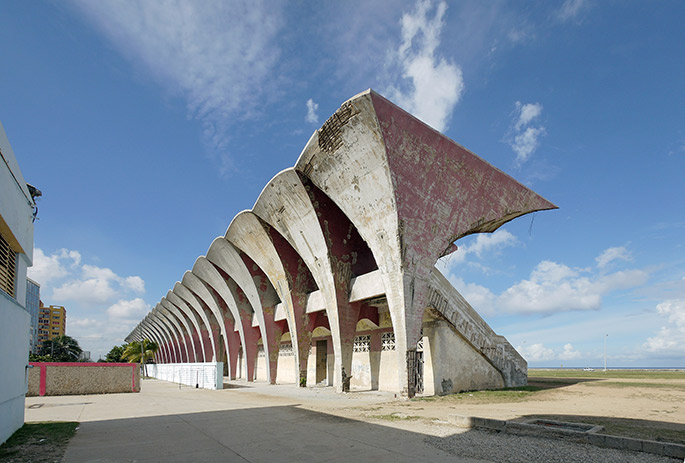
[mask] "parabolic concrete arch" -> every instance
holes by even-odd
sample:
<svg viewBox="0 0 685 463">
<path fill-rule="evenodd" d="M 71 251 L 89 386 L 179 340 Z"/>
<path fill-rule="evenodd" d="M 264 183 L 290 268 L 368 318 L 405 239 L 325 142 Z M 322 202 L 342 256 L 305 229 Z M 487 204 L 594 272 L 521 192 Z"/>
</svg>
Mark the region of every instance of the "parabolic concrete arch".
<svg viewBox="0 0 685 463">
<path fill-rule="evenodd" d="M 342 388 L 342 367 L 349 373 L 351 369 L 353 341 L 355 329 L 357 323 L 358 309 L 354 315 L 343 318 L 348 325 L 341 328 L 345 335 L 341 337 L 340 312 L 346 315 L 353 310 L 349 303 L 349 283 L 351 275 L 336 276 L 335 273 L 342 268 L 333 266 L 326 239 L 309 196 L 295 169 L 286 169 L 274 177 L 263 190 L 253 208 L 254 213 L 272 226 L 287 240 L 307 266 L 323 295 L 329 328 L 331 333 L 335 360 L 333 384 L 340 392 Z M 336 286 L 336 280 L 344 283 Z"/>
<path fill-rule="evenodd" d="M 190 291 L 204 311 L 207 312 L 207 316 L 212 328 L 212 338 L 214 345 L 214 356 L 212 361 L 218 361 L 221 354 L 219 349 L 222 337 L 226 348 L 225 353 L 228 359 L 228 337 L 225 326 L 224 317 L 216 302 L 202 280 L 195 274 L 190 271 L 186 271 L 182 280 L 182 284 Z"/>
<path fill-rule="evenodd" d="M 252 307 L 257 320 L 262 339 L 265 356 L 269 361 L 269 367 L 267 371 L 267 380 L 273 384 L 276 380 L 278 341 L 282 332 L 276 328 L 274 320 L 274 309 L 277 302 L 273 297 L 263 306 L 264 299 L 260 297 L 260 291 L 239 253 L 234 246 L 223 237 L 218 237 L 212 243 L 207 253 L 207 260 L 239 286 Z M 262 295 L 268 291 L 266 287 L 261 290 Z M 270 284 L 265 281 L 264 286 Z M 270 313 L 265 314 L 265 310 Z"/>
<path fill-rule="evenodd" d="M 390 389 L 411 397 L 428 382 L 433 393 L 445 393 L 462 388 L 516 386 L 527 382 L 527 365 L 503 336 L 496 335 L 434 266 L 439 258 L 457 250 L 455 241 L 473 233 L 491 233 L 508 221 L 531 212 L 557 208 L 552 203 L 369 89 L 345 102 L 312 136 L 293 167 L 280 172 L 265 187 L 251 211 L 242 211 L 230 222 L 224 238 L 215 239 L 203 260 L 166 297 L 190 320 L 204 345 L 204 360 L 215 359 L 223 338 L 227 357 L 238 343 L 244 348 L 249 371 L 257 338 L 261 336 L 268 362 L 268 379 L 273 382 L 287 354 L 295 357 L 296 382 L 302 385 L 312 379 L 341 388 L 353 380 L 342 371 L 353 371 L 355 384 Z M 156 311 L 140 325 L 157 331 L 158 338 L 170 337 L 182 329 Z M 231 340 L 225 324 L 235 320 L 241 341 Z M 173 344 L 167 341 L 167 357 L 176 358 Z M 332 346 L 333 362 L 329 361 L 327 346 Z M 425 376 L 421 365 L 429 365 Z"/>
<path fill-rule="evenodd" d="M 306 312 L 306 299 L 310 285 L 304 272 L 297 272 L 302 269 L 293 252 L 281 245 L 281 252 L 286 253 L 290 258 L 290 268 L 284 263 L 273 240 L 278 240 L 280 235 L 275 232 L 270 233 L 256 215 L 249 211 L 242 211 L 233 220 L 226 231 L 226 239 L 246 254 L 255 262 L 269 279 L 279 298 L 284 305 L 298 375 L 298 382 L 306 381 L 307 367 L 311 330 L 308 326 L 309 318 Z"/>
<path fill-rule="evenodd" d="M 171 303 L 164 297 L 160 300 L 160 304 L 180 322 L 183 328 L 186 346 L 191 347 L 188 349 L 189 357 L 189 362 L 198 362 L 197 357 L 196 348 L 194 342 L 193 330 L 188 323 L 188 319 L 184 315 L 176 306 Z"/>
<path fill-rule="evenodd" d="M 168 350 L 170 353 L 171 362 L 177 363 L 182 361 L 179 348 L 174 337 L 165 323 L 153 312 L 151 312 L 148 321 L 150 328 L 157 331 L 162 339 L 164 339 Z"/>
<path fill-rule="evenodd" d="M 226 350 L 229 361 L 229 370 L 231 377 L 236 377 L 236 364 L 239 349 L 241 344 L 246 355 L 243 368 L 247 367 L 247 378 L 251 379 L 252 370 L 249 366 L 250 361 L 257 352 L 246 345 L 246 329 L 251 330 L 251 319 L 244 321 L 236 302 L 225 281 L 216 268 L 204 257 L 200 257 L 196 261 L 191 272 L 212 289 L 221 300 L 215 300 L 211 293 L 207 292 L 221 317 L 219 321 L 223 327 L 222 331 L 225 341 Z M 228 310 L 230 314 L 225 314 L 224 307 L 219 307 L 219 303 Z M 237 338 L 233 333 L 238 332 Z"/>
<path fill-rule="evenodd" d="M 204 355 L 205 362 L 216 361 L 216 349 L 214 337 L 212 333 L 212 325 L 207 314 L 193 294 L 186 286 L 181 283 L 177 282 L 174 287 L 173 293 L 182 300 L 186 306 L 191 308 L 202 321 L 204 328 L 201 332 L 201 336 L 205 350 Z"/>
<path fill-rule="evenodd" d="M 150 313 L 150 324 L 156 328 L 157 328 L 161 335 L 166 339 L 167 343 L 173 354 L 174 361 L 182 361 L 182 356 L 177 341 L 176 336 L 170 328 L 170 326 L 167 321 L 162 319 L 158 313 L 153 309 Z"/>
<path fill-rule="evenodd" d="M 199 315 L 190 307 L 186 303 L 182 298 L 172 291 L 169 291 L 166 296 L 166 300 L 177 308 L 190 320 L 195 330 L 194 343 L 196 350 L 196 358 L 201 362 L 209 361 L 209 359 L 205 359 L 205 354 L 206 350 L 202 333 L 202 329 L 201 327 L 203 322 Z"/>
<path fill-rule="evenodd" d="M 178 346 L 181 347 L 181 356 L 183 362 L 189 362 L 190 357 L 185 335 L 184 330 L 176 318 L 174 314 L 169 311 L 160 303 L 154 309 L 161 319 L 166 319 L 170 324 L 171 331 L 177 339 Z"/>
</svg>

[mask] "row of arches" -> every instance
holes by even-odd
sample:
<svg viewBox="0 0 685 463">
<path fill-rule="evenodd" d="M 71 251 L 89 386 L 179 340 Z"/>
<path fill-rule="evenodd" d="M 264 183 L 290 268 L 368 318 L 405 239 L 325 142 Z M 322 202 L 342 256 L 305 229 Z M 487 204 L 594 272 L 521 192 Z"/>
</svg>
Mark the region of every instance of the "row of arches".
<svg viewBox="0 0 685 463">
<path fill-rule="evenodd" d="M 281 338 L 289 335 L 299 384 L 307 384 L 307 365 L 314 330 L 321 326 L 330 332 L 333 361 L 332 384 L 341 391 L 345 372 L 351 372 L 354 341 L 360 320 L 377 321 L 379 306 L 387 307 L 394 335 L 399 393 L 411 396 L 415 393 L 415 356 L 427 301 L 430 275 L 438 258 L 457 249 L 453 242 L 471 233 L 492 232 L 504 222 L 529 212 L 555 206 L 369 89 L 346 102 L 311 138 L 294 167 L 280 172 L 265 187 L 251 210 L 238 213 L 223 236 L 214 239 L 208 250 L 127 337 L 128 341 L 150 336 L 163 346 L 159 355 L 161 362 L 180 362 L 226 360 L 230 376 L 237 374 L 239 357 L 249 379 L 253 379 L 258 351 L 263 350 L 269 381 L 276 382 Z"/>
</svg>

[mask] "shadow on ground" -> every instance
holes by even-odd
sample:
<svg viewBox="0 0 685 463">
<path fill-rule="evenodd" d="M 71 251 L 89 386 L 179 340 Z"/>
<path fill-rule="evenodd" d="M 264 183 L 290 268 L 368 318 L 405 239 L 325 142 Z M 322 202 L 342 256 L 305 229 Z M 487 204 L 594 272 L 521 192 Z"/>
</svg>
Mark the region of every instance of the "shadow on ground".
<svg viewBox="0 0 685 463">
<path fill-rule="evenodd" d="M 528 387 L 535 387 L 541 389 L 554 389 L 566 387 L 582 383 L 589 383 L 604 380 L 601 378 L 556 378 L 534 377 L 528 377 Z"/>
<path fill-rule="evenodd" d="M 198 461 L 205 462 L 271 462 L 275 461 L 320 462 L 350 462 L 397 463 L 474 461 L 539 462 L 593 461 L 614 462 L 669 462 L 674 460 L 644 454 L 599 448 L 566 442 L 477 431 L 453 432 L 443 437 L 431 436 L 411 430 L 412 423 L 402 423 L 402 429 L 311 411 L 294 406 L 278 406 L 124 419 L 83 422 L 67 449 L 64 460 L 71 463 L 96 461 L 100 462 L 151 461 L 178 462 Z"/>
</svg>

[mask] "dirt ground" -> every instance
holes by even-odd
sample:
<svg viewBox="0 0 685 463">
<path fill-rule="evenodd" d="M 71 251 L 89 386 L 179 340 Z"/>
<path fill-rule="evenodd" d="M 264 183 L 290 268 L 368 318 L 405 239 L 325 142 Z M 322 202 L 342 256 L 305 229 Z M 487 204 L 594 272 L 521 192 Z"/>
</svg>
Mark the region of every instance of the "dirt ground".
<svg viewBox="0 0 685 463">
<path fill-rule="evenodd" d="M 301 406 L 317 411 L 432 434 L 443 434 L 439 428 L 450 428 L 450 415 L 459 415 L 521 421 L 541 417 L 563 421 L 605 425 L 604 433 L 623 436 L 685 444 L 685 373 L 659 375 L 631 378 L 604 376 L 599 373 L 595 376 L 580 373 L 581 378 L 545 376 L 543 371 L 529 378 L 529 387 L 521 390 L 468 392 L 439 397 L 421 397 L 410 400 L 395 400 L 355 404 L 354 400 L 336 401 L 325 400 L 315 401 L 303 401 Z"/>
</svg>

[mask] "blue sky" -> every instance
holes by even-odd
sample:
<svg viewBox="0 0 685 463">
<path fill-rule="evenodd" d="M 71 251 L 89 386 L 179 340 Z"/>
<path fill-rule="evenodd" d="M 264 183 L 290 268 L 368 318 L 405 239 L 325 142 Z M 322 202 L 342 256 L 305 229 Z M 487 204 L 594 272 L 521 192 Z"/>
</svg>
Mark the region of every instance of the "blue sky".
<svg viewBox="0 0 685 463">
<path fill-rule="evenodd" d="M 556 204 L 559 209 L 517 219 L 494 234 L 470 237 L 457 243 L 461 250 L 438 265 L 486 320 L 524 354 L 531 366 L 601 366 L 606 333 L 609 366 L 685 366 L 685 183 L 685 4 L 675 1 L 652 2 L 571 0 L 555 2 L 377 2 L 89 1 L 72 0 L 63 2 L 0 2 L 0 116 L 26 180 L 43 190 L 35 233 L 35 265 L 29 274 L 40 283 L 43 302 L 68 307 L 68 330 L 95 359 L 117 344 L 225 229 L 238 211 L 251 208 L 264 185 L 280 170 L 293 165 L 309 137 L 343 101 L 370 86 Z"/>
</svg>

